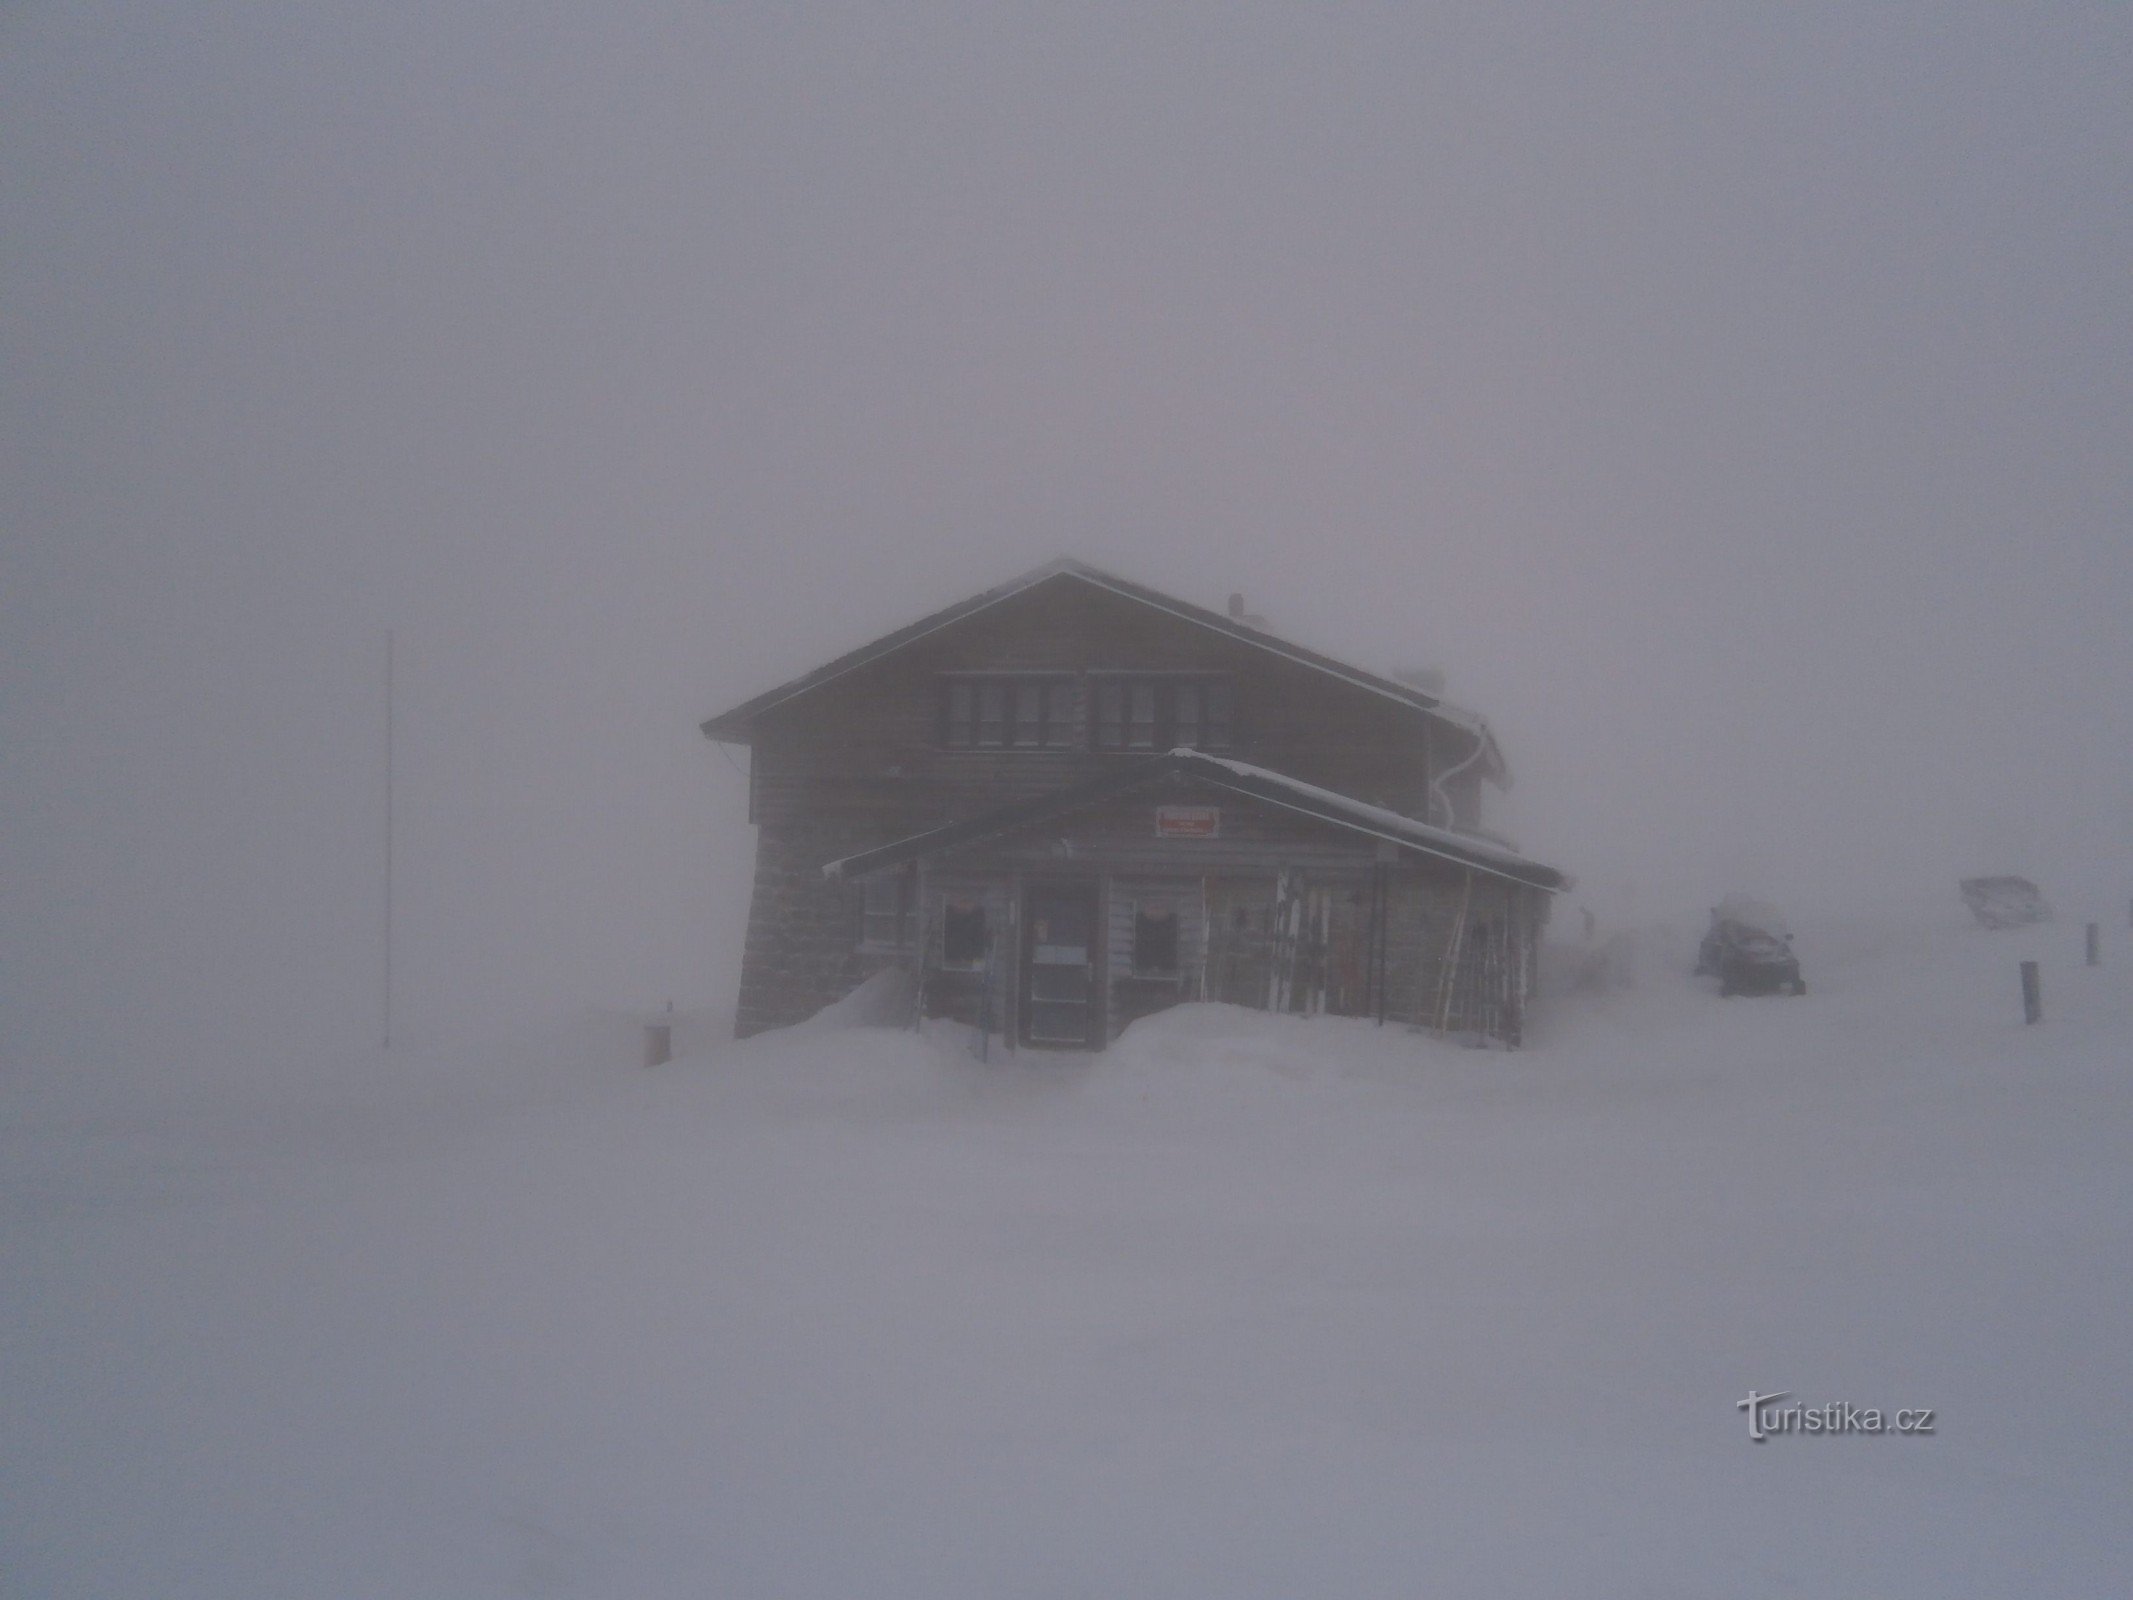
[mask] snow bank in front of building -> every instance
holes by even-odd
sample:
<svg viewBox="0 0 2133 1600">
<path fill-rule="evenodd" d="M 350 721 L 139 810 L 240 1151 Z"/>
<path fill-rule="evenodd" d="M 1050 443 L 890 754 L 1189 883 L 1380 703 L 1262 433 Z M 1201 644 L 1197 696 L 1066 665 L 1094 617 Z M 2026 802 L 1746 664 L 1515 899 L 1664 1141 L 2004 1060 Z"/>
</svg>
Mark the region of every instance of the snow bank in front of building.
<svg viewBox="0 0 2133 1600">
<path fill-rule="evenodd" d="M 910 1025 L 916 1013 L 915 974 L 893 965 L 876 972 L 839 999 L 829 1004 L 799 1026 L 814 1031 Z"/>
<path fill-rule="evenodd" d="M 1276 1015 L 1228 1004 L 1206 1002 L 1179 1006 L 1132 1023 L 1108 1053 L 1106 1063 L 1112 1070 L 1218 1094 L 1263 1086 L 1290 1086 L 1336 1082 L 1418 1082 L 1426 1074 L 1482 1053 L 1393 1021 L 1380 1026 L 1363 1017 Z"/>
<path fill-rule="evenodd" d="M 1528 1051 L 1478 1051 L 1366 1022 L 1189 1006 L 1135 1024 L 1109 1054 L 971 1058 L 968 1028 L 848 1026 L 844 1012 L 650 1068 L 595 1057 L 365 1063 L 342 1083 L 128 1110 L 95 1087 L 0 1099 L 0 1547 L 11 1592 L 246 1597 L 1155 1594 L 1166 1596 L 1700 1594 L 1791 1596 L 2116 1593 L 2133 1558 L 2118 1386 L 2133 1303 L 2133 1015 L 2115 942 L 2102 970 L 2081 966 L 2079 930 L 1801 925 L 1809 995 L 1723 1000 L 1688 977 L 1694 935 L 1640 949 L 1636 982 L 1545 1009 Z M 1751 1440 L 1736 1403 L 1752 1388 L 1818 1403 L 1937 1408 L 1934 1437 Z M 2045 961 L 2046 1024 L 2023 1027 L 2013 969 L 2024 955 Z"/>
</svg>

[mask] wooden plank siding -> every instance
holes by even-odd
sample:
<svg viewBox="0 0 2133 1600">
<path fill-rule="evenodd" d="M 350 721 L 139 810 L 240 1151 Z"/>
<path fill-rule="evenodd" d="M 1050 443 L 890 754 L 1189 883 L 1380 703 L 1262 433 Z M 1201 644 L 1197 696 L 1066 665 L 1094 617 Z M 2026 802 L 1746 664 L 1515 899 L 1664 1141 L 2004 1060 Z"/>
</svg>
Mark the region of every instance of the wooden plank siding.
<svg viewBox="0 0 2133 1600">
<path fill-rule="evenodd" d="M 993 1030 L 1012 1038 L 1015 1024 L 1015 976 L 1019 946 L 1019 897 L 1012 876 L 965 869 L 928 872 L 921 915 L 922 1003 L 927 1015 L 951 1017 L 974 1027 L 985 1018 Z M 974 901 L 985 909 L 990 947 L 986 963 L 976 971 L 943 970 L 941 955 L 945 905 L 960 900 Z"/>
<path fill-rule="evenodd" d="M 1427 817 L 1432 758 L 1449 767 L 1472 753 L 1474 738 L 1423 710 L 1100 587 L 1066 581 L 1036 586 L 925 636 L 892 654 L 768 708 L 753 722 L 749 798 L 759 846 L 735 1031 L 742 1035 L 803 1020 L 892 956 L 859 950 L 861 886 L 822 878 L 824 863 L 1067 788 L 1149 755 L 1090 749 L 1088 675 L 1107 672 L 1219 674 L 1232 686 L 1232 743 L 1221 753 L 1412 816 Z M 1087 873 L 1107 891 L 1097 911 L 1105 964 L 1099 989 L 1105 1039 L 1150 1006 L 1156 987 L 1120 974 L 1120 918 L 1136 881 L 1191 885 L 1194 994 L 1206 973 L 1209 998 L 1240 998 L 1265 982 L 1265 932 L 1230 926 L 1240 906 L 1270 903 L 1277 866 L 1340 889 L 1335 926 L 1351 930 L 1378 861 L 1372 840 L 1230 793 L 1184 786 L 1140 793 L 961 851 L 927 868 L 920 926 L 950 887 L 983 894 L 1009 930 L 1030 877 Z M 940 687 L 949 673 L 1072 674 L 1079 732 L 1074 749 L 944 749 Z M 1391 902 L 1388 1002 L 1398 1016 L 1420 1015 L 1431 986 L 1427 951 L 1449 926 L 1439 889 L 1460 879 L 1457 867 L 1431 874 L 1403 869 L 1420 887 Z M 1158 803 L 1211 803 L 1222 810 L 1218 837 L 1188 840 L 1157 838 L 1153 810 Z M 927 1001 L 957 1015 L 979 1010 L 970 975 L 932 974 Z M 1001 965 L 1012 970 L 1021 953 L 1010 947 Z"/>
<path fill-rule="evenodd" d="M 1078 694 L 1083 747 L 1071 750 L 946 750 L 940 743 L 940 683 L 951 672 L 1201 672 L 1228 676 L 1233 686 L 1233 744 L 1227 753 L 1355 797 L 1420 816 L 1427 801 L 1426 715 L 1223 636 L 1195 629 L 1101 590 L 1067 584 L 1021 595 L 869 669 L 796 698 L 763 717 L 755 732 L 756 820 L 771 826 L 791 817 L 861 812 L 892 819 L 905 834 L 1046 793 L 1110 770 L 1134 755 L 1087 749 L 1087 695 Z"/>
<path fill-rule="evenodd" d="M 1285 871 L 1301 889 L 1326 895 L 1327 931 L 1312 990 L 1332 1012 L 1362 1016 L 1376 1009 L 1371 898 L 1385 894 L 1384 1015 L 1388 1021 L 1460 1032 L 1501 1033 L 1495 1015 L 1482 1016 L 1470 968 L 1491 950 L 1520 964 L 1516 998 L 1527 988 L 1547 895 L 1477 870 L 1409 855 L 1385 865 L 1374 841 L 1320 821 L 1188 782 L 1176 787 L 1116 799 L 949 852 L 957 883 L 989 882 L 1000 895 L 1019 882 L 1082 879 L 1101 882 L 1107 896 L 1100 913 L 1107 933 L 1104 1037 L 1113 1038 L 1132 1020 L 1183 998 L 1205 997 L 1254 1007 L 1267 1004 L 1274 947 L 1275 883 Z M 1171 983 L 1130 982 L 1132 906 L 1138 896 L 1172 899 L 1180 907 L 1181 976 Z M 1154 833 L 1157 805 L 1180 802 L 1218 805 L 1221 831 L 1212 839 L 1164 839 Z M 1460 966 L 1448 973 L 1456 928 L 1463 951 Z"/>
<path fill-rule="evenodd" d="M 1113 1041 L 1131 1021 L 1200 995 L 1199 980 L 1205 964 L 1206 929 L 1203 914 L 1204 876 L 1106 875 L 1107 935 L 1105 1038 Z M 1156 903 L 1169 907 L 1177 919 L 1177 968 L 1171 976 L 1146 976 L 1136 970 L 1135 921 L 1141 907 Z"/>
</svg>

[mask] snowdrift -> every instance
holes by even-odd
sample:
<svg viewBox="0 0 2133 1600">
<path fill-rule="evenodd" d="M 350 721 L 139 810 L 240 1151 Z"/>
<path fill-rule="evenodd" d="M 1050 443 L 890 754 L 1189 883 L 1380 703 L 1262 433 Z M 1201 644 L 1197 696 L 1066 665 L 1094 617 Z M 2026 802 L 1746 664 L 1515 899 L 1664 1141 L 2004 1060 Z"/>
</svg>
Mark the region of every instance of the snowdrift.
<svg viewBox="0 0 2133 1600">
<path fill-rule="evenodd" d="M 2105 1595 L 2133 1564 L 2129 1469 L 2113 1404 L 2133 1302 L 2133 1020 L 2120 963 L 2093 970 L 2047 926 L 1991 938 L 1942 927 L 1800 927 L 1819 981 L 1802 1000 L 1721 1002 L 1687 980 L 1692 947 L 1640 954 L 1638 982 L 1557 1002 L 1525 1052 L 1467 1050 L 1399 1029 L 1192 1005 L 1137 1023 L 1107 1055 L 972 1060 L 962 1029 L 848 1026 L 868 1006 L 645 1070 L 607 1057 L 372 1064 L 339 1084 L 124 1107 L 92 1086 L 0 1101 L 1 1588 L 26 1595 L 307 1596 L 1691 1595 Z M 1931 1436 L 1750 1439 L 1738 1402 L 1750 1392 L 1937 1412 Z M 2048 1023 L 2022 1027 L 2013 961 L 2046 962 Z"/>
</svg>

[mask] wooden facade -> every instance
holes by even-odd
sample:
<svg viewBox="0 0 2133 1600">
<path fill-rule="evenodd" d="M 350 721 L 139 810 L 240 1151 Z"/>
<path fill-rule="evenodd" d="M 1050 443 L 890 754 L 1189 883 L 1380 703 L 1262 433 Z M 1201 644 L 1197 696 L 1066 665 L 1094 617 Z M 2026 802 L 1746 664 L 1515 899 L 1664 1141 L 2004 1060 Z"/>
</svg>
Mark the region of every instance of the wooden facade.
<svg viewBox="0 0 2133 1600">
<path fill-rule="evenodd" d="M 750 746 L 750 813 L 761 831 L 736 1030 L 743 1035 L 802 1019 L 887 963 L 915 968 L 923 1005 L 1022 1044 L 1098 1048 L 1134 1019 L 1186 999 L 1365 1015 L 1517 1042 L 1539 924 L 1561 875 L 1474 833 L 1481 780 L 1507 776 L 1487 725 L 1416 688 L 1330 660 L 1250 626 L 1073 563 L 1057 563 L 891 635 L 705 723 L 706 736 Z"/>
</svg>

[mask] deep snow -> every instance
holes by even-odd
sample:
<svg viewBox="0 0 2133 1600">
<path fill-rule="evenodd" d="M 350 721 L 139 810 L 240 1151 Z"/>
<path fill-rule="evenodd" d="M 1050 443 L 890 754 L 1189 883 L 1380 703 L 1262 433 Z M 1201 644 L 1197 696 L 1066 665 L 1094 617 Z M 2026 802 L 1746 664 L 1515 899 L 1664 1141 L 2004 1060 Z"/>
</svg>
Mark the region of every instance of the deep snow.
<svg viewBox="0 0 2133 1600">
<path fill-rule="evenodd" d="M 2106 1595 L 2133 1569 L 2124 1383 L 2133 1315 L 2133 1019 L 2123 935 L 2100 970 L 2082 967 L 2078 927 L 1984 933 L 1955 911 L 1931 927 L 1802 926 L 1809 996 L 1722 1000 L 1687 979 L 1688 946 L 1646 952 L 1635 989 L 1558 998 L 1525 1053 L 1474 1052 L 1363 1023 L 1190 1007 L 1137 1025 L 1107 1057 L 974 1062 L 957 1033 L 807 1026 L 644 1071 L 623 1051 L 377 1058 L 274 1088 L 158 1089 L 148 1073 L 17 1080 L 0 1100 L 0 1591 L 12 1596 L 487 1596 Z M 1736 1402 L 1751 1389 L 1865 1406 L 1937 1408 L 1934 1436 L 1750 1439 Z M 2021 1026 L 2015 959 L 2045 958 L 2047 1023 Z"/>
</svg>

